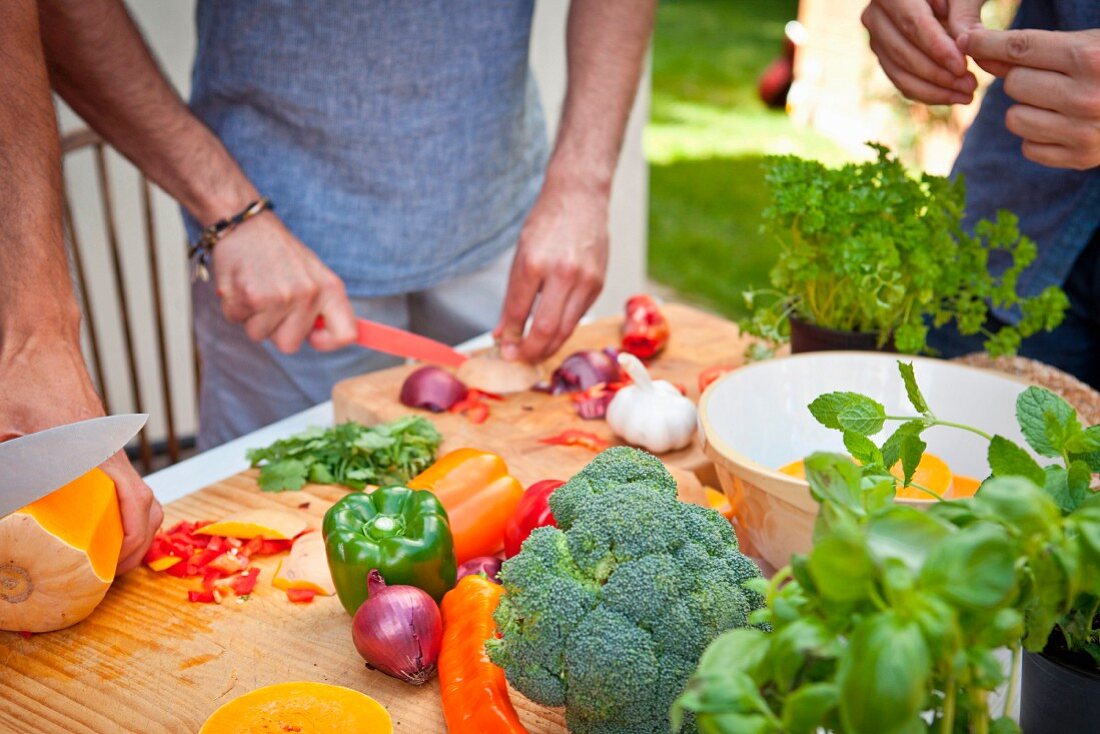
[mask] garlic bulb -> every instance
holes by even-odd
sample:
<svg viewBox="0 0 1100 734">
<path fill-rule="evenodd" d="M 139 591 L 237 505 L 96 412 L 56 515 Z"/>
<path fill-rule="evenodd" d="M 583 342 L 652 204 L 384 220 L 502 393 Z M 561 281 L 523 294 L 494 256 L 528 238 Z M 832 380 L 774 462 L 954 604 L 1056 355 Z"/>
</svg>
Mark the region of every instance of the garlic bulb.
<svg viewBox="0 0 1100 734">
<path fill-rule="evenodd" d="M 617 358 L 620 365 L 631 377 L 633 384 L 618 390 L 608 407 L 606 421 L 615 433 L 626 441 L 658 454 L 686 447 L 691 441 L 697 426 L 697 413 L 694 404 L 668 381 L 651 379 L 644 365 L 633 355 L 623 352 Z"/>
</svg>

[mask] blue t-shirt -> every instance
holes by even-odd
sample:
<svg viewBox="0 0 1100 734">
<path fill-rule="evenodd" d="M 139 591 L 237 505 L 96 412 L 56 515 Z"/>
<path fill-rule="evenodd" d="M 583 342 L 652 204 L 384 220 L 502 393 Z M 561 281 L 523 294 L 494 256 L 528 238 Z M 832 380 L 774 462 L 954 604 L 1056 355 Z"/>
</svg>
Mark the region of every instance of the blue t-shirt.
<svg viewBox="0 0 1100 734">
<path fill-rule="evenodd" d="M 978 219 L 992 219 L 998 209 L 1007 209 L 1020 217 L 1020 231 L 1036 241 L 1039 251 L 1038 259 L 1019 279 L 1018 288 L 1023 295 L 1035 295 L 1048 286 L 1063 284 L 1075 260 L 1100 225 L 1100 167 L 1084 171 L 1048 168 L 1025 159 L 1021 150 L 1022 140 L 1005 128 L 1005 113 L 1015 102 L 1004 93 L 1002 80 L 997 80 L 988 90 L 978 115 L 966 136 L 953 173 L 965 175 L 967 187 L 967 225 L 972 227 Z M 1100 0 L 1024 0 L 1012 27 L 1067 31 L 1100 28 Z M 990 264 L 994 272 L 1000 272 L 1007 264 L 994 254 Z M 998 311 L 998 316 L 1013 321 L 1018 320 L 1018 313 Z"/>
<path fill-rule="evenodd" d="M 525 216 L 539 192 L 547 158 L 546 130 L 527 56 L 534 0 L 487 2 L 479 0 L 200 0 L 197 9 L 198 48 L 193 70 L 192 110 L 215 132 L 261 192 L 271 198 L 286 226 L 344 280 L 350 296 L 386 296 L 423 289 L 483 267 L 515 243 Z"/>
</svg>

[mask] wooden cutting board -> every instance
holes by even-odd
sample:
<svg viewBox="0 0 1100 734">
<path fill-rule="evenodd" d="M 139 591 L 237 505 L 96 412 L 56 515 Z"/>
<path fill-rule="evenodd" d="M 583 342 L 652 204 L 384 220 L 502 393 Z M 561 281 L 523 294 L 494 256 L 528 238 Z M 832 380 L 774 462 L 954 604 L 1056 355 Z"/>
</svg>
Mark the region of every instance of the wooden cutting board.
<svg viewBox="0 0 1100 734">
<path fill-rule="evenodd" d="M 588 450 L 545 445 L 539 440 L 571 428 L 588 431 L 614 443 L 620 443 L 603 420 L 585 421 L 576 415 L 569 395 L 552 396 L 538 391 L 509 396 L 502 402 L 489 401 L 492 413 L 486 422 L 477 426 L 460 415 L 427 413 L 444 435 L 443 452 L 467 446 L 498 452 L 507 459 L 511 472 L 526 485 L 545 478 L 567 478 L 584 467 L 593 456 Z M 747 341 L 734 324 L 724 319 L 684 305 L 666 304 L 662 308 L 672 328 L 668 347 L 647 366 L 653 376 L 685 387 L 690 398 L 698 400 L 698 373 L 713 365 L 741 365 Z M 346 380 L 336 385 L 333 392 L 335 421 L 354 420 L 368 424 L 395 419 L 410 412 L 396 400 L 404 379 L 418 366 L 407 365 Z M 565 356 L 582 349 L 599 349 L 619 346 L 622 318 L 612 317 L 579 327 L 555 357 L 547 361 L 547 377 Z M 697 487 L 690 486 L 693 474 L 711 482 L 710 463 L 694 442 L 689 448 L 661 456 L 681 482 L 681 495 L 683 499 L 698 500 Z"/>
<path fill-rule="evenodd" d="M 188 603 L 186 592 L 199 584 L 140 568 L 117 580 L 102 604 L 88 619 L 70 629 L 24 639 L 15 633 L 0 633 L 4 646 L 0 666 L 0 732 L 192 734 L 221 703 L 261 686 L 296 679 L 347 685 L 374 697 L 391 711 L 397 734 L 445 733 L 437 681 L 417 688 L 365 668 L 351 641 L 350 620 L 336 598 L 319 597 L 309 605 L 295 605 L 270 585 L 278 558 L 260 558 L 260 584 L 248 600 L 209 605 Z M 445 449 L 468 445 L 500 451 L 524 484 L 554 475 L 565 479 L 593 456 L 583 449 L 540 445 L 536 439 L 574 426 L 612 437 L 602 421 L 584 422 L 574 416 L 568 398 L 530 393 L 493 406 L 493 415 L 483 426 L 473 426 L 460 416 L 438 416 L 437 423 L 446 436 Z M 221 481 L 165 506 L 166 521 L 214 519 L 251 507 L 299 508 L 318 528 L 326 508 L 346 493 L 339 487 L 309 485 L 300 492 L 260 493 L 252 471 Z M 654 375 L 685 384 L 694 398 L 698 371 L 711 364 L 739 362 L 743 344 L 733 324 L 685 307 L 668 305 L 673 335 L 669 350 L 652 364 Z M 408 412 L 396 402 L 397 389 L 410 368 L 400 367 L 341 383 L 334 393 L 338 418 L 388 419 Z M 561 712 L 540 707 L 514 693 L 513 700 L 530 734 L 565 734 Z M 618 339 L 617 319 L 584 326 L 564 350 L 615 345 Z M 692 450 L 663 457 L 678 467 L 701 472 L 706 468 L 701 455 Z"/>
</svg>

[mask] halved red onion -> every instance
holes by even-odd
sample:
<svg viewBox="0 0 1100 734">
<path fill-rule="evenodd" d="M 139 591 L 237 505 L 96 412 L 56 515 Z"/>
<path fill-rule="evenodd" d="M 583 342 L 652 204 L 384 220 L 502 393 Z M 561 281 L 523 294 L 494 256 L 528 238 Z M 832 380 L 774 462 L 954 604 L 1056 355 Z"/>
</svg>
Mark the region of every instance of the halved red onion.
<svg viewBox="0 0 1100 734">
<path fill-rule="evenodd" d="M 402 404 L 411 407 L 429 410 L 436 413 L 443 412 L 466 397 L 468 393 L 468 387 L 446 370 L 435 366 L 424 366 L 409 374 L 402 386 L 399 399 Z"/>
</svg>

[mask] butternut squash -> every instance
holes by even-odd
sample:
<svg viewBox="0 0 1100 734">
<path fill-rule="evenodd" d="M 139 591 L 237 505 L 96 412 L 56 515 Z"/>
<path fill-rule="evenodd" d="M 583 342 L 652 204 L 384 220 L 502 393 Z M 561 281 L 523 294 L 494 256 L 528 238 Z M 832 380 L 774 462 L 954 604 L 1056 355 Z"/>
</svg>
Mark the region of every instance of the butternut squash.
<svg viewBox="0 0 1100 734">
<path fill-rule="evenodd" d="M 295 541 L 287 558 L 281 561 L 272 582 L 273 587 L 286 591 L 297 589 L 314 591 L 318 594 L 330 596 L 336 593 L 328 563 L 323 536 L 318 532 L 311 532 L 302 536 Z"/>
<path fill-rule="evenodd" d="M 290 540 L 309 528 L 309 524 L 302 514 L 288 509 L 260 508 L 236 512 L 217 522 L 203 526 L 195 531 L 196 534 L 213 535 L 249 539 L 259 536 L 271 540 Z"/>
<path fill-rule="evenodd" d="M 345 687 L 313 682 L 289 682 L 263 687 L 242 695 L 224 704 L 213 713 L 201 728 L 199 734 L 262 734 L 278 732 L 300 732 L 304 734 L 393 734 L 392 719 L 383 706 L 365 694 Z"/>
<path fill-rule="evenodd" d="M 123 536 L 121 517 L 114 483 L 103 471 L 95 469 L 43 498 L 0 520 L 0 629 L 10 631 L 49 632 L 70 626 L 86 618 L 104 597 L 114 578 Z"/>
</svg>

